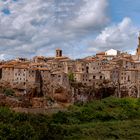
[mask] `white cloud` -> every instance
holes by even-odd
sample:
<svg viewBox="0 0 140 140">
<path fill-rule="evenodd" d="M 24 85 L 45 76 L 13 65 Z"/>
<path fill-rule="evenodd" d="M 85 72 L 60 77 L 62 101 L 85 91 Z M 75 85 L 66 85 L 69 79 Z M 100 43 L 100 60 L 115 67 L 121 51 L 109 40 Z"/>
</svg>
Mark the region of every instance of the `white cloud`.
<svg viewBox="0 0 140 140">
<path fill-rule="evenodd" d="M 71 47 L 74 51 L 78 47 L 70 44 L 74 44 L 78 41 L 79 42 L 88 36 L 89 32 L 93 33 L 98 30 L 105 26 L 108 21 L 108 18 L 106 12 L 107 4 L 107 0 L 20 0 L 16 2 L 12 0 L 8 0 L 0 3 L 0 11 L 4 8 L 8 8 L 11 14 L 7 15 L 1 11 L 0 14 L 0 53 L 2 57 L 9 56 L 19 56 L 28 57 L 33 55 L 37 55 L 42 53 L 42 55 L 51 54 L 56 47 L 61 47 L 67 53 L 67 49 Z M 80 47 L 80 42 L 79 45 Z"/>
<path fill-rule="evenodd" d="M 85 3 L 81 8 L 78 13 L 78 17 L 73 21 L 72 22 L 73 26 L 78 27 L 78 28 L 81 27 L 81 28 L 85 27 L 89 28 L 90 27 L 99 28 L 101 26 L 105 25 L 109 20 L 107 16 L 106 15 L 106 9 L 108 5 L 108 2 L 105 0 L 84 0 Z"/>
<path fill-rule="evenodd" d="M 90 46 L 89 51 L 94 51 L 98 52 L 104 50 L 106 50 L 112 48 L 120 50 L 125 51 L 131 52 L 135 50 L 137 46 L 137 34 L 138 28 L 134 26 L 130 18 L 126 17 L 119 23 L 105 28 L 96 38 L 96 39 L 90 42 Z"/>
</svg>

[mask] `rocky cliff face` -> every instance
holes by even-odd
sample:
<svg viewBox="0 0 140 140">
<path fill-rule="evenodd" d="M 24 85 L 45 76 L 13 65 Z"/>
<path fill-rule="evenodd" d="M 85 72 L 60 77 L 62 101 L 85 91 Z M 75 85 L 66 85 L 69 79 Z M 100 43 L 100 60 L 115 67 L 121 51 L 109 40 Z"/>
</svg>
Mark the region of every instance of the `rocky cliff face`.
<svg viewBox="0 0 140 140">
<path fill-rule="evenodd" d="M 93 86 L 88 86 L 76 83 L 73 83 L 71 89 L 72 87 L 72 101 L 75 102 L 86 102 L 96 99 L 100 99 L 110 96 L 115 96 L 116 92 L 116 88 L 115 85 L 111 84 L 113 83 L 107 82 L 105 83 L 98 83 L 91 85 Z"/>
<path fill-rule="evenodd" d="M 14 107 L 27 107 L 38 108 L 61 107 L 66 106 L 69 104 L 71 104 L 79 102 L 87 102 L 96 99 L 101 99 L 109 96 L 124 97 L 134 97 L 134 98 L 138 97 L 138 92 L 136 84 L 127 84 L 121 85 L 115 84 L 109 81 L 102 81 L 104 82 L 95 83 L 94 82 L 92 86 L 87 86 L 80 83 L 76 83 L 74 82 L 69 85 L 71 86 L 65 87 L 56 83 L 46 83 L 42 88 L 40 91 L 40 87 L 36 85 L 28 86 L 26 90 L 26 95 L 24 92 L 17 88 L 16 89 L 12 87 L 9 83 L 0 83 L 0 105 Z M 39 92 L 42 91 L 42 93 Z"/>
<path fill-rule="evenodd" d="M 140 95 L 138 95 L 137 85 L 135 83 L 131 84 L 127 83 L 127 84 L 120 85 L 116 84 L 113 83 L 108 81 L 104 81 L 104 82 L 94 84 L 91 86 L 85 86 L 81 84 L 74 83 L 72 86 L 72 91 L 71 89 L 72 97 L 72 101 L 75 102 L 85 102 L 96 99 L 100 99 L 111 96 L 114 96 L 122 98 L 125 97 L 131 97 L 136 98 Z"/>
<path fill-rule="evenodd" d="M 130 97 L 137 98 L 138 97 L 138 93 L 137 86 L 136 84 L 123 84 L 125 85 L 121 85 L 120 88 L 120 97 Z"/>
</svg>

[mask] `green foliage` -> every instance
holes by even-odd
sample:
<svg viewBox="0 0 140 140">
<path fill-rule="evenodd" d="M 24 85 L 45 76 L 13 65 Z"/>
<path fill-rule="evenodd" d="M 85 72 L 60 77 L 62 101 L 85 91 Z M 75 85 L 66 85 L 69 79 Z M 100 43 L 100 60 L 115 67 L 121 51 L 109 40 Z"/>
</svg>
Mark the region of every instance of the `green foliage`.
<svg viewBox="0 0 140 140">
<path fill-rule="evenodd" d="M 74 74 L 73 73 L 69 73 L 68 75 L 69 79 L 69 81 L 74 82 Z"/>
<path fill-rule="evenodd" d="M 3 88 L 3 93 L 7 96 L 14 96 L 14 91 L 13 90 L 9 88 L 5 88 L 4 90 Z"/>
<path fill-rule="evenodd" d="M 55 128 L 59 125 L 59 129 L 56 129 L 55 130 L 51 129 L 51 133 L 61 134 L 60 135 L 65 139 L 69 139 L 71 140 L 76 139 L 81 139 L 85 140 L 96 139 L 94 140 L 101 139 L 111 140 L 114 139 L 139 139 L 140 137 L 140 99 L 124 98 L 120 99 L 112 97 L 110 97 L 99 101 L 95 101 L 85 104 L 80 104 L 69 107 L 69 110 L 66 112 L 60 112 L 56 114 L 53 115 L 51 124 L 55 124 Z"/>
<path fill-rule="evenodd" d="M 118 99 L 113 97 L 109 97 L 109 98 L 104 99 L 101 101 L 95 101 L 82 105 L 74 106 L 70 107 L 68 112 L 60 112 L 54 115 L 52 119 L 52 121 L 55 123 L 68 124 L 78 123 L 77 124 L 81 123 L 85 123 L 99 121 L 105 121 L 124 120 L 129 119 L 136 118 L 134 119 L 140 118 L 140 109 L 139 100 L 135 99 L 123 98 L 125 99 Z"/>
<path fill-rule="evenodd" d="M 47 140 L 98 140 L 96 139 L 103 140 L 128 139 L 140 140 L 140 99 L 124 98 L 120 99 L 111 97 L 99 101 L 95 101 L 83 104 L 74 105 L 68 108 L 68 111 L 64 112 L 59 112 L 51 116 L 43 115 L 23 114 L 14 112 L 9 109 L 5 107 L 0 107 L 0 139 L 3 140 Z"/>
</svg>

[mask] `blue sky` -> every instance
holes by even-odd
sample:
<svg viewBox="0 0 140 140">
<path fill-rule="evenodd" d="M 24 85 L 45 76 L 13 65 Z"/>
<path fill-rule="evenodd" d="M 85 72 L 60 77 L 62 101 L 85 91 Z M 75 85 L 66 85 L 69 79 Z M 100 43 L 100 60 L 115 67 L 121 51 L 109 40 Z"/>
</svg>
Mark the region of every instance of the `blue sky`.
<svg viewBox="0 0 140 140">
<path fill-rule="evenodd" d="M 139 9 L 140 1 L 138 0 L 0 0 L 0 55 L 0 59 L 8 59 L 18 57 L 26 57 L 30 58 L 37 55 L 51 56 L 55 56 L 55 49 L 58 48 L 62 49 L 64 51 L 64 55 L 74 58 L 84 57 L 86 56 L 93 55 L 98 52 L 107 50 L 112 48 L 117 49 L 123 51 L 127 51 L 134 54 L 137 46 L 137 38 L 140 27 L 140 7 Z"/>
<path fill-rule="evenodd" d="M 133 21 L 135 24 L 139 25 L 140 13 L 140 0 L 109 0 L 110 5 L 109 8 L 109 12 L 111 17 L 114 22 L 120 22 L 118 21 L 122 20 L 122 18 L 126 17 L 130 17 Z"/>
</svg>

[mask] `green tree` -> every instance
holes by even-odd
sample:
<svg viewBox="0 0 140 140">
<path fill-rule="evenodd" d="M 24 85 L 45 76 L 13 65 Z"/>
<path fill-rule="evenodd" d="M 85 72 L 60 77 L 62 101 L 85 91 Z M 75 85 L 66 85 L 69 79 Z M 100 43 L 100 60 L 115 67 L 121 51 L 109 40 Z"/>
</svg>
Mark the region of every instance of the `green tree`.
<svg viewBox="0 0 140 140">
<path fill-rule="evenodd" d="M 68 75 L 69 79 L 69 81 L 74 82 L 74 75 L 71 71 Z"/>
</svg>

